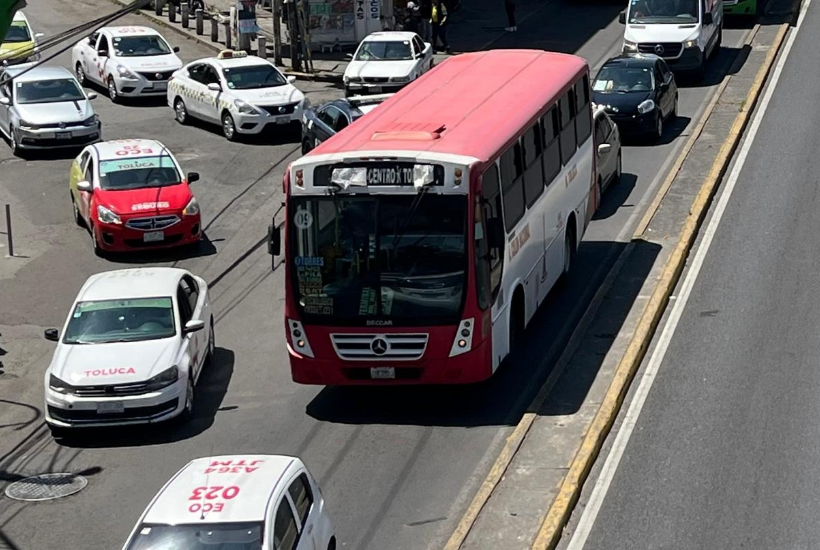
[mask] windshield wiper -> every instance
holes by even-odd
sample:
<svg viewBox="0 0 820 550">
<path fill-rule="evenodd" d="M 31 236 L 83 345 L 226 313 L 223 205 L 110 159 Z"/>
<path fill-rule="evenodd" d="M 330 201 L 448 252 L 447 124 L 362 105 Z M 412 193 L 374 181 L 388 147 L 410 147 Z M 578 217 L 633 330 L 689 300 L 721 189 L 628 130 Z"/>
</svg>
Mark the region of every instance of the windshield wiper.
<svg viewBox="0 0 820 550">
<path fill-rule="evenodd" d="M 400 228 L 396 229 L 392 243 L 392 247 L 395 248 L 396 244 L 402 239 L 409 224 L 412 220 L 424 196 L 429 188 L 425 186 L 420 188 L 420 190 L 416 197 L 414 197 L 412 204 L 411 202 L 410 210 L 407 215 Z"/>
</svg>

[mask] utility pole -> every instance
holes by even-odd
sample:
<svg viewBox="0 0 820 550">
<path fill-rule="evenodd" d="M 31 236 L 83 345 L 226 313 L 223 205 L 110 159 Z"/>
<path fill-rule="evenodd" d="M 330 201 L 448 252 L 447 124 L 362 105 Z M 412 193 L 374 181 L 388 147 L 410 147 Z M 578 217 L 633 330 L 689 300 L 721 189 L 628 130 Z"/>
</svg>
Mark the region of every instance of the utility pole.
<svg viewBox="0 0 820 550">
<path fill-rule="evenodd" d="M 281 45 L 281 0 L 273 0 L 272 5 L 273 36 L 274 38 L 274 63 L 278 66 L 282 66 Z"/>
<path fill-rule="evenodd" d="M 292 67 L 294 71 L 301 72 L 302 70 L 299 42 L 299 35 L 297 7 L 296 0 L 290 0 L 288 8 L 289 29 L 290 41 L 290 50 L 292 62 Z"/>
</svg>

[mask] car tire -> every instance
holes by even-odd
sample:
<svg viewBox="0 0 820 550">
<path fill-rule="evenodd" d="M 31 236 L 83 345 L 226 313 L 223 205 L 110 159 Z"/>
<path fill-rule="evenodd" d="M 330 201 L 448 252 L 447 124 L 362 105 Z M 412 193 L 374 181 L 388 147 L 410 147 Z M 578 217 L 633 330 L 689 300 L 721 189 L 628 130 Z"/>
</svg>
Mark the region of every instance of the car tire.
<svg viewBox="0 0 820 550">
<path fill-rule="evenodd" d="M 336 541 L 335 537 L 330 539 L 327 549 L 330 550 L 336 550 Z"/>
<path fill-rule="evenodd" d="M 617 158 L 616 171 L 614 175 L 612 180 L 612 184 L 616 184 L 620 182 L 622 175 L 622 152 L 619 150 Z"/>
<path fill-rule="evenodd" d="M 85 228 L 85 222 L 79 212 L 78 206 L 76 205 L 76 201 L 72 193 L 70 191 L 70 195 L 72 206 L 72 211 L 75 224 L 80 227 Z"/>
<path fill-rule="evenodd" d="M 210 368 L 214 364 L 215 350 L 215 341 L 214 324 L 213 317 L 211 317 L 210 322 L 210 330 L 208 344 L 208 349 L 206 357 L 205 365 Z"/>
<path fill-rule="evenodd" d="M 657 141 L 661 140 L 663 136 L 663 116 L 659 113 L 657 117 L 656 126 L 653 135 L 653 140 Z"/>
<path fill-rule="evenodd" d="M 109 76 L 107 83 L 107 88 L 109 97 L 112 102 L 116 104 L 120 102 L 121 98 L 120 97 L 113 77 Z"/>
<path fill-rule="evenodd" d="M 189 115 L 185 104 L 182 98 L 177 97 L 174 102 L 175 119 L 179 124 L 184 125 L 188 124 Z"/>
<path fill-rule="evenodd" d="M 236 128 L 235 123 L 230 113 L 226 112 L 222 114 L 222 128 L 224 137 L 229 141 L 233 142 L 237 140 L 237 132 Z"/>
<path fill-rule="evenodd" d="M 185 405 L 182 411 L 177 418 L 179 424 L 186 424 L 193 419 L 195 408 L 195 389 L 192 375 L 189 376 L 186 388 Z"/>
<path fill-rule="evenodd" d="M 75 77 L 82 88 L 86 85 L 86 80 L 84 70 L 81 63 L 78 62 L 75 67 Z"/>
<path fill-rule="evenodd" d="M 9 144 L 12 155 L 23 158 L 22 152 L 18 144 L 16 135 L 16 131 L 14 127 L 10 125 L 9 130 Z"/>
<path fill-rule="evenodd" d="M 669 118 L 673 120 L 678 118 L 679 97 L 677 93 L 674 99 L 673 107 L 672 111 Z"/>
<path fill-rule="evenodd" d="M 94 253 L 97 257 L 104 257 L 104 251 L 100 248 L 99 244 L 93 224 L 89 224 L 88 229 L 91 237 L 92 249 Z"/>
<path fill-rule="evenodd" d="M 302 143 L 302 145 L 301 150 L 303 155 L 304 155 L 310 152 L 313 148 L 310 140 L 308 139 L 304 139 Z"/>
</svg>

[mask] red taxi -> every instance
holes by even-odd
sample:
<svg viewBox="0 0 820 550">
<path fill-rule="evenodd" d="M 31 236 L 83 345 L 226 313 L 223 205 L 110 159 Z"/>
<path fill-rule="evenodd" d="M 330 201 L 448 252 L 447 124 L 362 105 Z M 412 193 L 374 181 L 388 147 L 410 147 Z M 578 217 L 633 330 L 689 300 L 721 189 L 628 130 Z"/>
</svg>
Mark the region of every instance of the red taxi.
<svg viewBox="0 0 820 550">
<path fill-rule="evenodd" d="M 70 192 L 74 217 L 77 224 L 89 229 L 95 253 L 116 252 L 197 244 L 202 236 L 200 208 L 188 184 L 199 180 L 199 174 L 193 171 L 184 176 L 179 164 L 167 147 L 155 140 L 130 139 L 97 143 L 86 147 L 73 162 L 70 175 Z"/>
</svg>

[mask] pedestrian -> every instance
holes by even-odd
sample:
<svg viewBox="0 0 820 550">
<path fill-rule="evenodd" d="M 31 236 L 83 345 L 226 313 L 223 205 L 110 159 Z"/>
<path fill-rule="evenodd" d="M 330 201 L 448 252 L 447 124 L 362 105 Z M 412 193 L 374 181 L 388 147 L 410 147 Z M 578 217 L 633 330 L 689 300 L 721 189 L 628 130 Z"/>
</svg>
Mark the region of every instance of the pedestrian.
<svg viewBox="0 0 820 550">
<path fill-rule="evenodd" d="M 505 30 L 509 32 L 517 32 L 517 26 L 515 17 L 516 0 L 504 0 L 504 5 L 506 12 L 508 20 L 508 25 Z"/>
<path fill-rule="evenodd" d="M 411 0 L 407 4 L 406 15 L 405 17 L 404 30 L 409 32 L 420 33 L 421 29 L 420 23 L 421 19 L 419 5 Z"/>
<path fill-rule="evenodd" d="M 426 42 L 432 42 L 432 29 L 430 21 L 432 16 L 432 0 L 420 0 L 419 11 L 421 22 L 421 37 Z"/>
<path fill-rule="evenodd" d="M 437 41 L 440 40 L 444 48 L 445 52 L 450 53 L 451 49 L 447 41 L 446 34 L 448 13 L 446 9 L 440 0 L 432 0 L 431 24 L 432 30 L 432 45 L 433 53 L 437 53 Z"/>
</svg>

